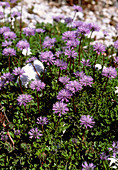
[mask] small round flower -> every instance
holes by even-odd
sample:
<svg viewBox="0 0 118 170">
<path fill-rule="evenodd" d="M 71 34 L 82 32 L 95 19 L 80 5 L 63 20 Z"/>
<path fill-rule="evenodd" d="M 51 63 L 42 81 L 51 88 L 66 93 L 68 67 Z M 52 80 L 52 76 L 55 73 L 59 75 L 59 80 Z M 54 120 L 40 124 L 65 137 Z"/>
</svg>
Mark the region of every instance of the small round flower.
<svg viewBox="0 0 118 170">
<path fill-rule="evenodd" d="M 44 33 L 46 31 L 40 28 L 37 28 L 36 31 L 38 33 Z"/>
<path fill-rule="evenodd" d="M 24 72 L 25 74 L 25 71 L 19 67 L 17 69 L 16 67 L 13 71 L 13 74 L 19 76 L 21 76 Z"/>
<path fill-rule="evenodd" d="M 80 77 L 81 78 L 85 76 L 85 74 L 82 70 L 81 72 L 77 71 L 74 73 L 74 74 L 76 78 Z"/>
<path fill-rule="evenodd" d="M 57 113 L 55 114 L 59 113 L 59 118 L 62 114 L 66 114 L 69 110 L 67 107 L 67 104 L 66 104 L 62 102 L 55 102 L 57 103 L 53 104 L 53 108 L 54 114 Z"/>
<path fill-rule="evenodd" d="M 103 76 L 110 78 L 110 79 L 115 78 L 117 77 L 117 73 L 116 69 L 110 66 L 110 67 L 103 68 L 102 73 Z"/>
<path fill-rule="evenodd" d="M 12 48 L 8 47 L 10 48 L 5 48 L 2 53 L 4 56 L 16 56 L 16 51 Z"/>
<path fill-rule="evenodd" d="M 114 57 L 114 63 L 118 64 L 118 57 Z"/>
<path fill-rule="evenodd" d="M 0 6 L 4 7 L 2 8 L 6 8 L 10 7 L 10 4 L 7 2 L 0 2 Z"/>
<path fill-rule="evenodd" d="M 87 115 L 82 115 L 80 119 L 81 123 L 80 124 L 85 126 L 86 130 L 87 128 L 88 127 L 93 128 L 93 127 L 95 123 L 96 122 L 94 122 L 92 117 L 90 117 L 90 115 L 85 116 Z"/>
<path fill-rule="evenodd" d="M 114 46 L 117 50 L 118 49 L 118 40 L 114 42 Z"/>
<path fill-rule="evenodd" d="M 67 69 L 67 66 L 68 64 L 62 60 L 58 59 L 54 61 L 54 63 L 58 68 L 59 66 L 61 70 L 63 70 Z"/>
<path fill-rule="evenodd" d="M 94 51 L 98 52 L 96 53 L 98 54 L 102 53 L 102 55 L 105 51 L 105 47 L 106 48 L 103 44 L 99 43 L 97 43 L 92 47 L 94 47 Z"/>
<path fill-rule="evenodd" d="M 76 38 L 76 36 L 75 31 L 67 31 L 63 33 L 62 36 L 62 40 L 66 41 L 71 40 L 77 39 Z"/>
<path fill-rule="evenodd" d="M 72 40 L 68 40 L 66 43 L 66 48 L 68 48 L 68 49 L 73 47 L 77 47 L 79 45 L 80 41 L 76 39 Z"/>
<path fill-rule="evenodd" d="M 33 128 L 27 133 L 31 136 L 29 138 L 41 139 L 40 138 L 41 135 L 42 137 L 41 131 L 38 130 L 38 128 Z"/>
<path fill-rule="evenodd" d="M 15 18 L 21 16 L 21 12 L 15 11 L 11 14 L 12 15 L 10 16 Z"/>
<path fill-rule="evenodd" d="M 30 46 L 30 44 L 26 41 L 28 40 L 21 40 L 16 44 L 16 48 L 17 46 L 20 50 L 27 49 L 27 51 Z"/>
<path fill-rule="evenodd" d="M 6 41 L 6 39 L 3 43 L 2 41 L 2 46 L 5 47 L 7 47 L 11 45 L 13 43 L 10 41 Z"/>
<path fill-rule="evenodd" d="M 21 106 L 22 105 L 26 106 L 26 104 L 30 102 L 32 99 L 31 95 L 26 94 L 23 94 L 19 95 L 19 97 L 17 99 L 19 105 Z"/>
<path fill-rule="evenodd" d="M 87 59 L 87 61 L 84 59 L 82 59 L 81 63 L 85 66 L 91 66 L 89 62 L 89 59 Z"/>
<path fill-rule="evenodd" d="M 78 81 L 74 80 L 75 81 L 71 81 L 67 84 L 66 84 L 65 88 L 69 90 L 73 93 L 77 92 L 82 89 L 82 86 Z"/>
<path fill-rule="evenodd" d="M 21 135 L 20 130 L 15 130 L 14 133 L 16 135 Z"/>
<path fill-rule="evenodd" d="M 43 48 L 49 48 L 49 49 L 53 47 L 54 47 L 54 43 L 56 42 L 56 38 L 49 38 L 48 36 L 46 37 L 45 38 L 43 44 Z"/>
<path fill-rule="evenodd" d="M 34 57 L 32 57 L 30 58 L 27 60 L 26 59 L 26 63 L 31 63 L 38 58 Z"/>
<path fill-rule="evenodd" d="M 1 135 L 1 140 L 3 141 L 7 141 L 8 140 L 8 136 L 6 135 Z"/>
<path fill-rule="evenodd" d="M 100 155 L 100 159 L 103 160 L 107 160 L 110 155 L 106 155 L 106 153 L 102 152 Z"/>
<path fill-rule="evenodd" d="M 12 82 L 14 78 L 13 75 L 12 76 L 10 72 L 7 73 L 3 73 L 2 77 L 1 75 L 2 80 L 5 80 L 5 83 L 9 83 L 11 80 Z"/>
<path fill-rule="evenodd" d="M 10 28 L 5 26 L 4 26 L 0 28 L 0 34 L 3 34 L 5 32 L 9 32 L 10 30 Z"/>
<path fill-rule="evenodd" d="M 65 77 L 63 76 L 64 77 L 59 77 L 59 81 L 65 85 L 69 82 L 70 78 L 69 79 L 66 75 Z"/>
<path fill-rule="evenodd" d="M 91 22 L 88 26 L 90 30 L 90 31 L 94 32 L 92 31 L 97 31 L 97 33 L 100 29 L 100 27 L 96 24 L 92 23 Z"/>
<path fill-rule="evenodd" d="M 74 5 L 73 8 L 76 12 L 82 12 L 83 11 L 81 7 L 76 5 Z"/>
<path fill-rule="evenodd" d="M 87 86 L 87 85 L 91 87 L 91 86 L 93 83 L 93 78 L 91 76 L 83 75 L 85 76 L 81 77 L 79 81 L 82 86 Z"/>
<path fill-rule="evenodd" d="M 0 11 L 0 19 L 3 19 L 4 17 L 4 13 Z"/>
<path fill-rule="evenodd" d="M 82 165 L 83 169 L 82 167 L 82 170 L 94 170 L 94 169 L 96 166 L 92 163 L 89 164 L 85 161 Z"/>
<path fill-rule="evenodd" d="M 37 118 L 37 122 L 36 123 L 41 125 L 44 126 L 44 124 L 48 124 L 48 118 L 46 117 L 39 116 L 41 117 Z"/>
<path fill-rule="evenodd" d="M 72 94 L 69 90 L 65 89 L 61 89 L 63 90 L 60 90 L 57 96 L 57 99 L 63 101 L 61 102 L 65 101 L 68 102 L 69 100 L 67 99 L 70 99 L 72 95 Z"/>
<path fill-rule="evenodd" d="M 45 52 L 41 52 L 40 57 L 40 58 L 42 62 L 46 62 L 47 64 L 48 65 L 53 64 L 55 58 L 52 56 L 54 56 L 52 52 L 51 51 L 47 51 Z"/>
<path fill-rule="evenodd" d="M 4 39 L 13 40 L 16 38 L 16 34 L 14 32 L 8 31 L 9 32 L 5 32 L 3 33 Z"/>
<path fill-rule="evenodd" d="M 85 25 L 81 25 L 83 26 L 78 27 L 77 32 L 80 34 L 85 35 L 90 33 L 90 32 L 89 28 Z"/>
<path fill-rule="evenodd" d="M 67 17 L 64 19 L 66 24 L 68 24 L 72 22 L 74 20 L 70 17 Z"/>
<path fill-rule="evenodd" d="M 26 36 L 30 36 L 33 35 L 31 36 L 35 35 L 36 31 L 36 29 L 28 27 L 27 27 L 23 29 L 23 34 L 25 34 Z"/>
<path fill-rule="evenodd" d="M 69 49 L 66 49 L 64 53 L 65 53 L 65 55 L 69 56 L 66 58 L 76 58 L 77 54 L 78 53 L 74 51 L 76 50 Z"/>
<path fill-rule="evenodd" d="M 35 90 L 40 91 L 45 88 L 45 84 L 42 82 L 40 81 L 42 80 L 35 80 L 31 82 L 30 87 L 30 88 L 34 90 L 37 89 Z"/>
</svg>

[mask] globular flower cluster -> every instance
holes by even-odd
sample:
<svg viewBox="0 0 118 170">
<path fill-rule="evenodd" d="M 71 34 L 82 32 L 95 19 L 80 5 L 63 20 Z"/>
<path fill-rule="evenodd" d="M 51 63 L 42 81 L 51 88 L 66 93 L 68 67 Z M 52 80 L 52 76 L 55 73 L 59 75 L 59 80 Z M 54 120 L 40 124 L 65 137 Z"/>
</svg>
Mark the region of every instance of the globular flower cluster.
<svg viewBox="0 0 118 170">
<path fill-rule="evenodd" d="M 111 79 L 117 77 L 117 73 L 116 69 L 110 66 L 110 67 L 103 68 L 102 73 L 102 75 Z"/>
<path fill-rule="evenodd" d="M 16 48 L 17 46 L 20 50 L 27 49 L 27 51 L 30 46 L 30 44 L 26 41 L 28 40 L 21 40 L 16 44 Z"/>
<path fill-rule="evenodd" d="M 13 71 L 13 74 L 17 76 L 21 76 L 24 72 L 25 74 L 25 71 L 19 67 L 17 69 L 16 67 Z"/>
<path fill-rule="evenodd" d="M 5 83 L 9 83 L 9 82 L 13 81 L 14 77 L 13 76 L 10 72 L 6 73 L 3 73 L 2 77 L 1 75 L 2 80 L 6 81 L 5 82 Z"/>
<path fill-rule="evenodd" d="M 91 86 L 93 83 L 93 78 L 91 76 L 83 75 L 85 76 L 81 77 L 79 81 L 82 86 L 87 86 L 87 85 L 91 87 Z"/>
<path fill-rule="evenodd" d="M 11 45 L 12 43 L 12 41 L 7 41 L 6 39 L 3 43 L 2 41 L 2 46 L 5 47 L 7 47 Z"/>
<path fill-rule="evenodd" d="M 36 57 L 32 57 L 27 60 L 26 59 L 26 63 L 31 63 L 37 59 Z"/>
<path fill-rule="evenodd" d="M 65 42 L 69 40 L 75 40 L 76 38 L 76 36 L 75 31 L 67 31 L 63 33 L 62 36 L 62 40 L 66 41 Z"/>
<path fill-rule="evenodd" d="M 64 77 L 59 77 L 59 81 L 62 83 L 64 84 L 62 85 L 66 85 L 69 81 L 71 79 L 66 76 L 62 76 Z"/>
<path fill-rule="evenodd" d="M 82 170 L 94 170 L 96 166 L 92 163 L 89 163 L 89 164 L 85 161 L 82 165 Z"/>
<path fill-rule="evenodd" d="M 82 12 L 83 11 L 81 7 L 76 5 L 73 5 L 73 9 L 77 12 Z"/>
<path fill-rule="evenodd" d="M 35 80 L 31 82 L 30 87 L 30 88 L 34 90 L 37 89 L 35 90 L 40 91 L 45 88 L 45 83 L 41 82 L 41 80 Z"/>
<path fill-rule="evenodd" d="M 44 126 L 44 124 L 48 124 L 48 122 L 49 122 L 47 117 L 43 117 L 41 115 L 38 119 L 37 117 L 37 122 L 36 123 L 41 125 Z"/>
<path fill-rule="evenodd" d="M 25 27 L 23 30 L 23 34 L 25 34 L 27 36 L 31 36 L 35 35 L 36 31 L 36 29 L 28 27 Z"/>
<path fill-rule="evenodd" d="M 16 34 L 15 33 L 11 31 L 8 31 L 3 33 L 4 39 L 13 40 L 16 38 Z"/>
<path fill-rule="evenodd" d="M 64 54 L 68 56 L 68 58 L 76 58 L 77 54 L 78 53 L 74 51 L 76 50 L 69 49 L 66 49 L 64 53 L 66 53 Z"/>
<path fill-rule="evenodd" d="M 77 32 L 80 34 L 85 35 L 90 33 L 90 31 L 88 27 L 87 28 L 86 24 L 83 25 L 79 27 L 78 26 Z"/>
<path fill-rule="evenodd" d="M 56 38 L 49 38 L 48 36 L 46 37 L 45 38 L 45 39 L 43 43 L 43 48 L 52 49 L 50 48 L 54 47 L 54 43 L 56 42 Z"/>
<path fill-rule="evenodd" d="M 85 116 L 87 115 L 82 115 L 80 119 L 81 123 L 80 124 L 85 126 L 86 130 L 87 128 L 88 127 L 93 128 L 93 127 L 95 123 L 92 117 L 89 115 Z"/>
<path fill-rule="evenodd" d="M 118 153 L 118 140 L 116 143 L 114 140 L 111 148 L 108 148 L 108 150 L 113 152 L 113 155 L 115 158 Z"/>
<path fill-rule="evenodd" d="M 63 90 L 60 90 L 57 96 L 57 99 L 63 101 L 61 102 L 65 101 L 68 102 L 69 100 L 67 99 L 70 99 L 72 95 L 72 94 L 69 90 L 65 89 L 61 89 Z"/>
<path fill-rule="evenodd" d="M 53 16 L 53 20 L 56 22 L 62 21 L 60 20 L 65 18 L 63 17 L 65 16 L 60 15 L 58 16 Z"/>
<path fill-rule="evenodd" d="M 21 16 L 21 12 L 15 11 L 13 11 L 11 15 L 11 17 L 15 17 L 14 18 Z"/>
<path fill-rule="evenodd" d="M 53 64 L 55 60 L 55 57 L 52 56 L 54 56 L 52 52 L 51 51 L 47 51 L 45 52 L 41 52 L 40 57 L 41 61 L 46 63 L 48 65 Z"/>
<path fill-rule="evenodd" d="M 67 65 L 69 65 L 64 61 L 60 59 L 58 59 L 54 61 L 54 64 L 62 70 L 63 70 L 67 69 Z"/>
<path fill-rule="evenodd" d="M 10 4 L 7 2 L 0 2 L 0 6 L 4 7 L 2 8 L 6 8 L 10 7 Z"/>
<path fill-rule="evenodd" d="M 3 19 L 4 17 L 4 13 L 0 11 L 0 19 Z"/>
<path fill-rule="evenodd" d="M 19 105 L 21 106 L 22 105 L 26 106 L 28 102 L 29 103 L 32 99 L 31 95 L 26 94 L 23 94 L 19 95 L 19 97 L 17 99 Z"/>
<path fill-rule="evenodd" d="M 87 59 L 88 60 L 82 59 L 81 63 L 85 66 L 91 66 L 89 62 L 91 60 Z"/>
<path fill-rule="evenodd" d="M 65 18 L 64 19 L 65 23 L 67 24 L 72 23 L 73 19 L 71 17 L 67 17 Z"/>
<path fill-rule="evenodd" d="M 114 57 L 114 63 L 118 64 L 118 57 Z"/>
<path fill-rule="evenodd" d="M 85 74 L 82 70 L 81 72 L 77 71 L 73 73 L 77 79 L 79 76 L 81 78 L 85 76 Z"/>
<path fill-rule="evenodd" d="M 57 103 L 53 104 L 53 108 L 54 114 L 57 113 L 55 114 L 59 113 L 59 117 L 64 114 L 66 114 L 69 110 L 67 106 L 67 104 L 66 104 L 61 101 L 62 102 L 55 102 Z"/>
<path fill-rule="evenodd" d="M 91 23 L 87 26 L 89 26 L 89 30 L 93 32 L 93 31 L 97 31 L 97 33 L 100 29 L 100 28 L 97 24 L 93 23 Z"/>
<path fill-rule="evenodd" d="M 38 28 L 36 30 L 37 33 L 44 33 L 46 31 L 44 29 Z"/>
<path fill-rule="evenodd" d="M 41 137 L 42 135 L 41 131 L 38 130 L 38 128 L 33 128 L 27 133 L 31 136 L 29 138 L 33 139 L 31 138 L 40 139 L 40 135 Z"/>
<path fill-rule="evenodd" d="M 114 46 L 117 50 L 118 49 L 118 40 L 114 42 Z"/>
<path fill-rule="evenodd" d="M 10 30 L 10 28 L 5 26 L 4 26 L 0 28 L 0 34 L 3 34 L 5 32 L 9 32 Z"/>
<path fill-rule="evenodd" d="M 8 47 L 10 48 L 4 48 L 4 49 L 2 53 L 4 56 L 16 56 L 16 51 L 12 48 Z"/>
<path fill-rule="evenodd" d="M 74 80 L 75 81 L 70 81 L 66 84 L 65 88 L 69 90 L 73 93 L 80 91 L 82 88 L 82 86 L 78 81 Z"/>
<path fill-rule="evenodd" d="M 106 48 L 103 44 L 99 43 L 97 43 L 93 46 L 94 50 L 94 52 L 95 50 L 97 54 L 103 53 L 102 54 L 104 53 Z"/>
</svg>

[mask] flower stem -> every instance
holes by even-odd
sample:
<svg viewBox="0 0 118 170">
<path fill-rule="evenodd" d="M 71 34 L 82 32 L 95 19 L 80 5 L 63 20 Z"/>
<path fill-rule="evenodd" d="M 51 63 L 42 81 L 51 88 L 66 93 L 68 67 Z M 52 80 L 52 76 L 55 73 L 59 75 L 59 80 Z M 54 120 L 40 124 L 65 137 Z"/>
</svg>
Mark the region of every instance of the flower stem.
<svg viewBox="0 0 118 170">
<path fill-rule="evenodd" d="M 37 105 L 39 113 L 40 115 L 39 103 L 38 93 L 36 89 L 37 102 Z"/>
<path fill-rule="evenodd" d="M 95 63 L 94 62 L 93 74 L 93 83 L 95 83 L 95 68 L 96 62 L 98 55 L 99 54 L 96 54 Z"/>
</svg>

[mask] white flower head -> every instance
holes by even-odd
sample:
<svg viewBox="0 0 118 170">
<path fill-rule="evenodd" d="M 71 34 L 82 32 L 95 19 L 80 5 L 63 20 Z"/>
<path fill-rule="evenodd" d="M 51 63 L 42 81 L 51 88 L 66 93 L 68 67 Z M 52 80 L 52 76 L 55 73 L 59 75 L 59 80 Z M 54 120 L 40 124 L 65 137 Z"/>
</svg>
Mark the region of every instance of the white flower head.
<svg viewBox="0 0 118 170">
<path fill-rule="evenodd" d="M 29 56 L 31 53 L 32 55 L 31 50 L 30 48 L 26 49 L 23 49 L 22 54 L 25 56 Z"/>
<path fill-rule="evenodd" d="M 107 159 L 111 161 L 109 167 L 110 165 L 110 168 L 118 169 L 118 159 L 114 157 L 109 158 Z M 116 164 L 114 166 L 111 164 Z"/>
</svg>

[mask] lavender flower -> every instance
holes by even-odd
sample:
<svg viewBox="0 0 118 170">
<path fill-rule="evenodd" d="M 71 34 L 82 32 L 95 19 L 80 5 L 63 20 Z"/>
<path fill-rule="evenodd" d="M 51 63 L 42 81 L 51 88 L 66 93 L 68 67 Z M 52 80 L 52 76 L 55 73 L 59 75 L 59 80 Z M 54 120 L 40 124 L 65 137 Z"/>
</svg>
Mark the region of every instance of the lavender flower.
<svg viewBox="0 0 118 170">
<path fill-rule="evenodd" d="M 82 165 L 83 169 L 82 167 L 82 170 L 94 170 L 94 169 L 96 166 L 92 163 L 89 164 L 85 161 Z"/>
<path fill-rule="evenodd" d="M 68 40 L 66 43 L 66 48 L 68 48 L 68 49 L 73 47 L 77 47 L 79 44 L 80 43 L 79 40 L 75 39 L 73 40 Z"/>
<path fill-rule="evenodd" d="M 43 43 L 43 48 L 47 48 L 52 49 L 50 48 L 54 47 L 54 43 L 56 42 L 56 38 L 49 38 L 48 36 L 46 37 L 45 38 L 45 39 Z"/>
<path fill-rule="evenodd" d="M 17 99 L 19 105 L 21 106 L 22 105 L 26 106 L 26 104 L 32 100 L 32 99 L 31 95 L 26 94 L 23 94 L 19 95 L 19 97 Z"/>
<path fill-rule="evenodd" d="M 17 69 L 16 67 L 13 71 L 13 74 L 19 76 L 21 76 L 24 72 L 25 74 L 25 71 L 19 67 Z"/>
<path fill-rule="evenodd" d="M 81 72 L 77 71 L 74 73 L 74 74 L 76 78 L 80 77 L 81 78 L 85 76 L 85 74 L 82 70 Z"/>
<path fill-rule="evenodd" d="M 114 63 L 118 64 L 118 57 L 114 57 Z"/>
<path fill-rule="evenodd" d="M 0 30 L 0 34 L 4 34 L 2 33 L 6 32 L 10 31 L 10 28 L 5 26 L 3 27 L 1 27 Z"/>
<path fill-rule="evenodd" d="M 79 79 L 81 80 L 79 80 L 81 85 L 83 86 L 87 86 L 87 85 L 91 87 L 91 86 L 93 83 L 93 78 L 90 76 L 84 75 L 84 76 Z"/>
<path fill-rule="evenodd" d="M 21 12 L 15 11 L 11 14 L 12 15 L 10 16 L 15 18 L 21 16 Z"/>
<path fill-rule="evenodd" d="M 67 107 L 67 104 L 66 104 L 62 102 L 55 102 L 57 103 L 53 104 L 53 109 L 54 113 L 57 113 L 55 114 L 59 113 L 59 118 L 62 114 L 66 114 L 69 110 Z"/>
<path fill-rule="evenodd" d="M 77 28 L 82 26 L 83 24 L 84 26 L 84 22 L 80 21 L 74 21 L 72 24 L 72 28 Z"/>
<path fill-rule="evenodd" d="M 89 28 L 85 25 L 81 25 L 83 26 L 78 27 L 77 32 L 80 34 L 85 35 L 90 33 L 90 32 Z"/>
<path fill-rule="evenodd" d="M 66 84 L 65 88 L 69 90 L 73 93 L 77 92 L 82 89 L 82 87 L 80 83 L 78 81 L 74 80 L 75 81 L 71 81 L 67 84 Z"/>
<path fill-rule="evenodd" d="M 20 50 L 27 49 L 27 51 L 29 47 L 30 49 L 30 44 L 26 41 L 28 40 L 21 40 L 16 44 L 16 48 L 17 46 Z"/>
<path fill-rule="evenodd" d="M 55 58 L 52 56 L 54 56 L 52 52 L 51 51 L 47 51 L 45 52 L 41 52 L 40 58 L 42 62 L 46 62 L 47 64 L 48 65 L 53 64 Z"/>
<path fill-rule="evenodd" d="M 59 81 L 65 85 L 66 84 L 69 82 L 70 78 L 69 79 L 66 75 L 65 77 L 59 77 Z"/>
<path fill-rule="evenodd" d="M 118 29 L 118 25 L 117 23 L 115 28 L 116 28 L 117 31 Z"/>
<path fill-rule="evenodd" d="M 10 48 L 5 48 L 2 53 L 3 55 L 8 56 L 16 56 L 16 51 L 12 48 L 8 47 Z"/>
<path fill-rule="evenodd" d="M 81 63 L 85 66 L 91 66 L 89 62 L 89 59 L 87 59 L 87 61 L 84 59 L 82 59 Z"/>
<path fill-rule="evenodd" d="M 116 143 L 114 140 L 111 148 L 108 148 L 108 150 L 113 152 L 113 156 L 116 157 L 116 155 L 118 152 L 118 140 Z"/>
<path fill-rule="evenodd" d="M 42 136 L 41 131 L 38 130 L 38 128 L 33 128 L 27 133 L 31 136 L 29 138 L 41 139 L 40 138 L 39 136 Z"/>
<path fill-rule="evenodd" d="M 10 4 L 7 2 L 0 2 L 0 6 L 4 7 L 2 8 L 6 8 L 10 7 Z"/>
<path fill-rule="evenodd" d="M 20 130 L 15 130 L 14 133 L 16 135 L 21 135 Z"/>
<path fill-rule="evenodd" d="M 11 80 L 12 82 L 14 78 L 13 75 L 12 76 L 10 72 L 6 73 L 2 73 L 4 74 L 0 77 L 6 82 L 4 83 L 9 83 Z"/>
<path fill-rule="evenodd" d="M 65 101 L 68 102 L 69 100 L 67 99 L 70 99 L 72 95 L 72 94 L 69 90 L 65 89 L 61 89 L 63 90 L 60 90 L 57 96 L 57 99 L 63 101 L 61 102 Z"/>
<path fill-rule="evenodd" d="M 16 34 L 14 32 L 8 31 L 3 33 L 4 39 L 13 40 L 16 38 Z"/>
<path fill-rule="evenodd" d="M 38 33 L 44 33 L 46 31 L 40 28 L 37 28 L 36 31 Z"/>
<path fill-rule="evenodd" d="M 1 135 L 1 140 L 3 141 L 7 141 L 8 140 L 8 136 L 6 135 Z"/>
<path fill-rule="evenodd" d="M 70 57 L 75 58 L 76 58 L 77 54 L 78 53 L 71 49 L 66 49 L 64 53 L 66 53 L 64 54 L 68 56 L 68 58 L 72 58 Z"/>
<path fill-rule="evenodd" d="M 62 40 L 66 41 L 71 40 L 77 39 L 76 38 L 76 36 L 75 31 L 67 31 L 63 33 L 62 36 Z"/>
<path fill-rule="evenodd" d="M 117 50 L 118 49 L 118 40 L 114 42 L 114 46 Z"/>
<path fill-rule="evenodd" d="M 103 44 L 99 43 L 97 43 L 92 47 L 94 47 L 94 51 L 98 52 L 96 53 L 98 54 L 102 53 L 102 55 L 105 51 L 105 47 L 106 48 Z"/>
<path fill-rule="evenodd" d="M 106 153 L 102 152 L 100 155 L 100 159 L 103 160 L 107 160 L 109 156 L 110 155 L 106 155 Z"/>
<path fill-rule="evenodd" d="M 6 41 L 6 39 L 3 43 L 2 41 L 2 46 L 5 47 L 7 47 L 11 45 L 13 43 L 10 41 Z"/>
<path fill-rule="evenodd" d="M 54 63 L 58 68 L 59 66 L 61 70 L 67 69 L 67 66 L 68 64 L 62 60 L 58 59 L 54 61 Z"/>
<path fill-rule="evenodd" d="M 93 32 L 93 31 L 97 31 L 97 33 L 100 29 L 101 28 L 97 25 L 93 23 L 90 23 L 89 26 L 89 30 Z"/>
<path fill-rule="evenodd" d="M 67 17 L 64 19 L 66 24 L 68 24 L 72 22 L 74 20 L 70 17 Z"/>
<path fill-rule="evenodd" d="M 10 0 L 10 3 L 16 3 L 17 0 Z"/>
<path fill-rule="evenodd" d="M 74 5 L 73 8 L 76 12 L 82 12 L 82 8 L 79 6 Z"/>
<path fill-rule="evenodd" d="M 62 53 L 63 55 L 63 52 L 61 51 L 57 51 L 55 54 L 58 59 Z"/>
<path fill-rule="evenodd" d="M 32 57 L 30 58 L 27 60 L 26 59 L 26 63 L 31 63 L 38 58 L 34 57 Z"/>
<path fill-rule="evenodd" d="M 90 115 L 85 116 L 87 115 L 82 115 L 80 119 L 81 123 L 80 124 L 85 126 L 86 130 L 87 128 L 88 127 L 93 128 L 93 127 L 95 123 L 96 122 L 94 122 L 92 117 L 90 117 Z"/>
<path fill-rule="evenodd" d="M 102 75 L 111 79 L 117 77 L 117 73 L 116 69 L 110 66 L 110 67 L 103 68 L 102 73 Z"/>
<path fill-rule="evenodd" d="M 42 82 L 40 81 L 42 80 L 35 80 L 31 82 L 30 87 L 30 88 L 34 90 L 37 89 L 35 90 L 40 91 L 45 88 L 45 84 Z"/>
<path fill-rule="evenodd" d="M 33 35 L 31 36 L 35 35 L 36 31 L 34 28 L 27 27 L 23 29 L 23 34 L 25 34 L 26 36 L 30 36 Z"/>
<path fill-rule="evenodd" d="M 0 19 L 3 19 L 4 17 L 4 13 L 0 11 Z"/>
<path fill-rule="evenodd" d="M 1 80 L 0 78 L 0 91 L 1 89 L 2 88 L 6 85 L 4 80 Z"/>
<path fill-rule="evenodd" d="M 37 118 L 37 122 L 35 123 L 42 125 L 43 127 L 45 123 L 46 125 L 48 122 L 48 118 L 46 117 L 39 116 L 41 117 Z"/>
</svg>

